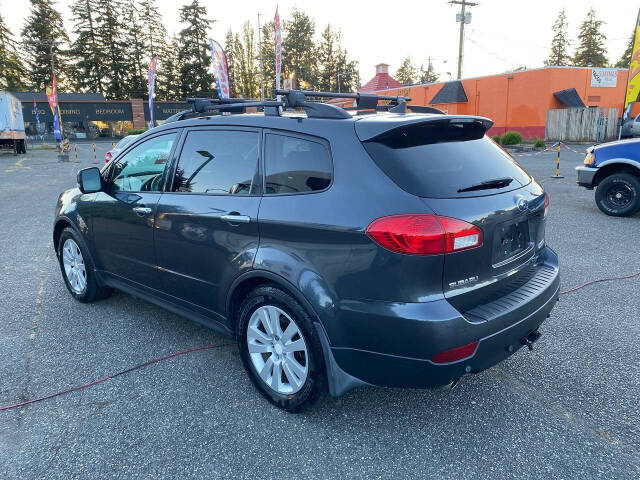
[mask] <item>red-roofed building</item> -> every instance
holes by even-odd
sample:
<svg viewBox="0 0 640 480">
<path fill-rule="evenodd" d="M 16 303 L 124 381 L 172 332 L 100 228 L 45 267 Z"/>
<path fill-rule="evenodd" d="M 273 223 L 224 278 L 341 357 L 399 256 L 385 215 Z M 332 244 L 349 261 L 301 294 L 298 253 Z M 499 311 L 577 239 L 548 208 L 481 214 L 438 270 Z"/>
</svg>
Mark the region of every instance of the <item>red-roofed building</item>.
<svg viewBox="0 0 640 480">
<path fill-rule="evenodd" d="M 400 88 L 404 85 L 391 77 L 388 72 L 389 66 L 388 64 L 381 63 L 376 66 L 376 74 L 371 80 L 361 87 L 358 91 L 363 93 L 395 88 Z"/>
</svg>

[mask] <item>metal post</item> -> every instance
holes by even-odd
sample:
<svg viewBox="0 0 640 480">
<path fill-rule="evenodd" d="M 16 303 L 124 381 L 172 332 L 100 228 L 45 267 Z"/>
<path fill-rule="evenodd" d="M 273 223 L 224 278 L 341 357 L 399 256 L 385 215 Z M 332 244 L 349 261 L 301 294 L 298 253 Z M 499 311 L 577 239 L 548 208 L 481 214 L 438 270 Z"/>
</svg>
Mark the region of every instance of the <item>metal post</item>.
<svg viewBox="0 0 640 480">
<path fill-rule="evenodd" d="M 259 45 L 259 56 L 260 68 L 261 90 L 261 100 L 264 101 L 265 97 L 264 79 L 263 58 L 262 53 L 261 32 L 260 17 L 260 13 L 257 14 L 258 19 L 258 23 Z"/>
<path fill-rule="evenodd" d="M 92 144 L 93 154 L 93 163 L 97 163 L 96 151 L 96 147 L 95 143 Z"/>
<path fill-rule="evenodd" d="M 452 4 L 461 5 L 460 18 L 459 46 L 458 60 L 457 79 L 461 79 L 462 73 L 463 52 L 464 46 L 464 33 L 466 6 L 470 7 L 478 5 L 478 3 L 470 2 L 466 0 L 450 0 L 449 3 Z"/>
<path fill-rule="evenodd" d="M 78 147 L 77 143 L 75 144 L 74 145 L 75 159 L 75 163 L 79 163 L 78 151 Z"/>
<path fill-rule="evenodd" d="M 560 169 L 559 171 L 560 165 L 560 156 L 561 144 L 562 143 L 558 142 L 557 147 L 557 156 L 556 171 L 555 175 L 552 175 L 551 178 L 564 178 L 564 176 L 560 175 Z"/>
</svg>

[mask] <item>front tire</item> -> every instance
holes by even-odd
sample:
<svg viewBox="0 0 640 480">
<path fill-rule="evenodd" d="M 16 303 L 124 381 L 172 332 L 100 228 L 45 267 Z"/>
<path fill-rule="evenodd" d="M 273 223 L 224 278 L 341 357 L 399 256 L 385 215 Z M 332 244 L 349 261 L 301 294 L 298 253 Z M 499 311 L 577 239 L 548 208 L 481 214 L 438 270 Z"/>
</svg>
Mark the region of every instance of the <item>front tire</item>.
<svg viewBox="0 0 640 480">
<path fill-rule="evenodd" d="M 608 215 L 621 217 L 630 216 L 640 210 L 640 179 L 632 174 L 624 173 L 616 173 L 607 177 L 598 184 L 595 193 L 595 198 L 598 208 L 604 213 Z"/>
<path fill-rule="evenodd" d="M 57 252 L 62 275 L 68 290 L 75 299 L 83 303 L 90 303 L 96 300 L 107 297 L 111 292 L 110 288 L 102 287 L 98 284 L 94 266 L 90 257 L 78 235 L 72 228 L 67 227 L 63 231 L 59 239 Z"/>
<path fill-rule="evenodd" d="M 239 308 L 237 328 L 237 337 L 241 359 L 250 378 L 262 395 L 275 405 L 288 412 L 300 412 L 315 406 L 327 391 L 327 381 L 321 343 L 311 317 L 295 298 L 286 292 L 274 286 L 261 286 L 249 293 Z"/>
</svg>

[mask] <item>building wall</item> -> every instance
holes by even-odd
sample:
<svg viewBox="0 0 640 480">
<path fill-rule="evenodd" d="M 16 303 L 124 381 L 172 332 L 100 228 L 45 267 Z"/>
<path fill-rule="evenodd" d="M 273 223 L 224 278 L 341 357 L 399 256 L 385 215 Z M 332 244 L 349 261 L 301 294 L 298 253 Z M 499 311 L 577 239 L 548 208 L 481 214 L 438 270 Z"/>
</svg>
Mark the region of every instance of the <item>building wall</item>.
<svg viewBox="0 0 640 480">
<path fill-rule="evenodd" d="M 461 103 L 429 104 L 442 86 L 444 82 L 381 91 L 377 93 L 392 95 L 406 95 L 412 98 L 411 104 L 433 106 L 451 114 L 463 114 L 484 116 L 494 120 L 494 125 L 488 134 L 501 134 L 509 130 L 520 131 L 525 138 L 545 137 L 546 110 L 566 108 L 563 104 L 556 100 L 552 93 L 574 87 L 586 106 L 615 107 L 622 115 L 628 70 L 617 70 L 617 87 L 591 87 L 591 68 L 571 67 L 548 67 L 539 69 L 461 80 L 469 101 Z"/>
</svg>

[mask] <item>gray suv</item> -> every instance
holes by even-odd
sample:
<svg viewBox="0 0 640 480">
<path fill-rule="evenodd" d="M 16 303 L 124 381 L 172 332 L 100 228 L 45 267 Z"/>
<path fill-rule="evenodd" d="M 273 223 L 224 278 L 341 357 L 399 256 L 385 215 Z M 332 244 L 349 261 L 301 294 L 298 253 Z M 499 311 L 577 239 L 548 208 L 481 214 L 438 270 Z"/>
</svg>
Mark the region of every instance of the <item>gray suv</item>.
<svg viewBox="0 0 640 480">
<path fill-rule="evenodd" d="M 60 194 L 52 236 L 64 280 L 72 296 L 83 303 L 102 298 L 115 287 L 236 338 L 246 371 L 260 393 L 286 411 L 299 411 L 315 404 L 327 391 L 335 396 L 364 385 L 425 388 L 453 384 L 464 375 L 482 371 L 539 339 L 538 328 L 557 302 L 559 283 L 558 258 L 544 241 L 549 199 L 543 188 L 485 133 L 493 123 L 483 117 L 447 115 L 433 109 L 408 106 L 405 98 L 354 94 L 358 106 L 351 111 L 309 100 L 319 93 L 281 90 L 284 101 L 191 100 L 192 108 L 135 139 L 116 159 L 99 170 L 91 167 L 78 173 L 78 186 Z M 241 114 L 248 107 L 264 108 L 264 114 Z"/>
</svg>

